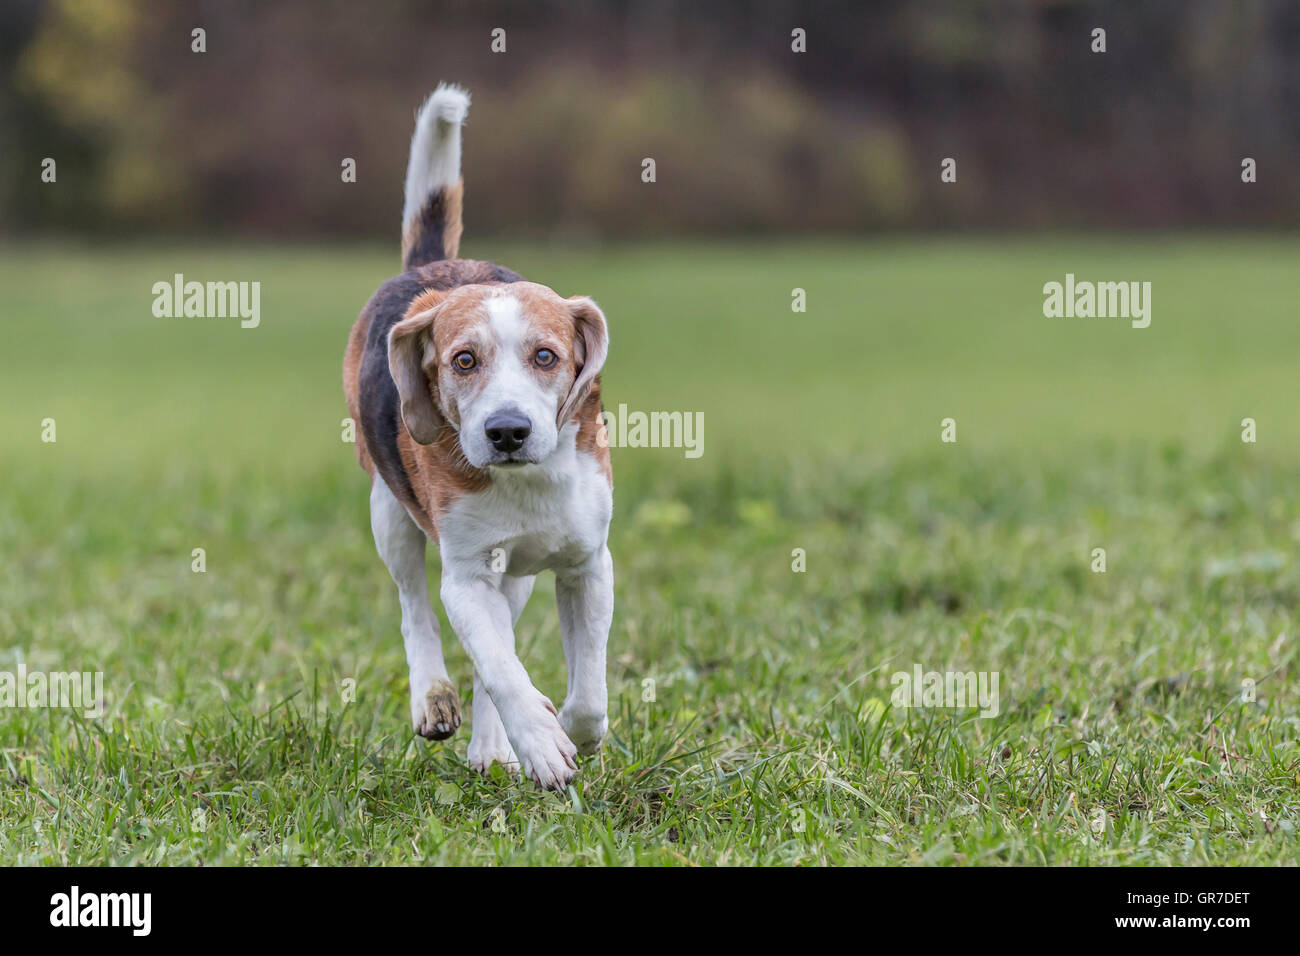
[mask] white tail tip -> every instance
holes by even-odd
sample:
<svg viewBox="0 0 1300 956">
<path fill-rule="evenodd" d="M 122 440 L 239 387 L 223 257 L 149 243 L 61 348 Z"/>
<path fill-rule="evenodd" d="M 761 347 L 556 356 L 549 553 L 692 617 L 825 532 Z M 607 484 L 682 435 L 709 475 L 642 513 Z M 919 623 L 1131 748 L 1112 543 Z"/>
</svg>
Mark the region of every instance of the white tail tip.
<svg viewBox="0 0 1300 956">
<path fill-rule="evenodd" d="M 470 95 L 467 90 L 451 84 L 441 83 L 429 96 L 419 111 L 417 126 L 422 125 L 428 119 L 458 126 L 464 123 L 468 113 L 470 102 Z"/>
<path fill-rule="evenodd" d="M 430 195 L 443 188 L 456 185 L 460 180 L 461 146 L 460 129 L 468 114 L 470 99 L 469 92 L 457 86 L 442 83 L 433 91 L 418 111 L 412 140 L 405 184 L 403 216 L 403 232 L 407 229 Z"/>
</svg>

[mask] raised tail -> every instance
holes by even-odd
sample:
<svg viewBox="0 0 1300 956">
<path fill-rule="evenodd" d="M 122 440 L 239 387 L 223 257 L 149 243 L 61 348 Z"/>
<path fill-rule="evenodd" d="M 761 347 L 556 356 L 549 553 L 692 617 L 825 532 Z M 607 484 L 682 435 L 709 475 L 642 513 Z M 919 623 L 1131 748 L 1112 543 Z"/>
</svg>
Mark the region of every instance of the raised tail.
<svg viewBox="0 0 1300 956">
<path fill-rule="evenodd" d="M 468 113 L 470 98 L 466 89 L 441 83 L 418 110 L 406 176 L 402 237 L 403 268 L 409 270 L 429 262 L 456 257 L 462 230 L 461 127 Z"/>
</svg>

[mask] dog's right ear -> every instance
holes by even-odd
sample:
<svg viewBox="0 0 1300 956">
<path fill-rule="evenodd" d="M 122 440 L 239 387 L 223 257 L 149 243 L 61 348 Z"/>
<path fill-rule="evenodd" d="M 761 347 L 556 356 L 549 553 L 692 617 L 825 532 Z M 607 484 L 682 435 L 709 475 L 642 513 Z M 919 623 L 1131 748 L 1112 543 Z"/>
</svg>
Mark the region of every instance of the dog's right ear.
<svg viewBox="0 0 1300 956">
<path fill-rule="evenodd" d="M 428 291 L 412 304 L 418 310 L 390 328 L 388 340 L 389 369 L 399 392 L 401 416 L 411 437 L 419 444 L 426 445 L 433 443 L 446 422 L 439 410 L 435 395 L 437 386 L 437 361 L 432 341 L 433 326 L 445 296 Z"/>
</svg>

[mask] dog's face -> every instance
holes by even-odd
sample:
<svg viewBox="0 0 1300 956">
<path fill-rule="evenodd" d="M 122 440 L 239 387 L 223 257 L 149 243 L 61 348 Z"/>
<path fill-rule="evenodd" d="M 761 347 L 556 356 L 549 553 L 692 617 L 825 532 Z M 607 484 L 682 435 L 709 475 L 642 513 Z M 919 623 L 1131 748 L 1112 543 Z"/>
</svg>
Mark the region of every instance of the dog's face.
<svg viewBox="0 0 1300 956">
<path fill-rule="evenodd" d="M 431 445 L 444 425 L 455 427 L 465 459 L 474 467 L 518 467 L 542 462 L 555 451 L 560 428 L 574 416 L 604 363 L 608 348 L 608 334 L 603 313 L 588 297 L 563 298 L 544 285 L 520 282 L 498 285 L 466 285 L 444 292 L 429 290 L 413 301 L 405 317 L 389 333 L 389 366 L 400 395 L 402 417 L 414 441 Z"/>
</svg>

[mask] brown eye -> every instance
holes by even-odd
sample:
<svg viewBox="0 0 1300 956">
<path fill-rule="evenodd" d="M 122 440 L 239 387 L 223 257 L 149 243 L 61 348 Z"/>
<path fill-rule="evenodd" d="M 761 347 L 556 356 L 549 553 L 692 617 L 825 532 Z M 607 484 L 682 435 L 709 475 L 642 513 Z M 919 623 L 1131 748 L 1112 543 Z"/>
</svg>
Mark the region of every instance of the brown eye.
<svg viewBox="0 0 1300 956">
<path fill-rule="evenodd" d="M 538 367 L 543 368 L 547 368 L 555 364 L 557 357 L 551 350 L 543 348 L 537 351 L 535 355 L 535 362 Z"/>
<path fill-rule="evenodd" d="M 473 354 L 467 351 L 462 351 L 453 358 L 454 365 L 461 371 L 468 371 L 474 368 L 476 364 L 476 360 Z"/>
</svg>

